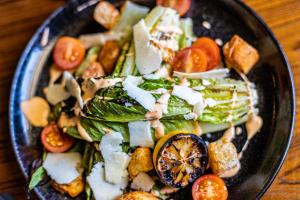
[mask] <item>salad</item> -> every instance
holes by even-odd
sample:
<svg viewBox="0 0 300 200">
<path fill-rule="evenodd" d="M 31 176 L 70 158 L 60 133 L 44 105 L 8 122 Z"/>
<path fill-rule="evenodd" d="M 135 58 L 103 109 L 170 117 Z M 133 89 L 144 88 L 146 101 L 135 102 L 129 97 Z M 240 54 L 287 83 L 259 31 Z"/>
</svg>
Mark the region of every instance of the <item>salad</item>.
<svg viewBox="0 0 300 200">
<path fill-rule="evenodd" d="M 221 39 L 197 36 L 193 32 L 193 19 L 183 17 L 191 7 L 191 0 L 174 1 L 168 0 L 157 0 L 157 6 L 153 9 L 128 1 L 119 9 L 110 3 L 103 0 L 97 4 L 94 11 L 94 20 L 107 30 L 106 32 L 81 35 L 77 38 L 66 36 L 57 37 L 53 52 L 53 64 L 49 71 L 50 80 L 48 85 L 44 90 L 44 96 L 36 96 L 21 103 L 21 109 L 28 120 L 34 127 L 41 127 L 40 140 L 42 144 L 40 164 L 35 164 L 28 186 L 29 191 L 42 184 L 49 178 L 51 186 L 58 192 L 71 197 L 80 196 L 85 199 L 106 200 L 144 200 L 171 199 L 173 194 L 192 184 L 191 194 L 194 200 L 225 200 L 229 197 L 225 179 L 238 174 L 241 167 L 240 160 L 250 141 L 259 131 L 263 123 L 257 107 L 258 99 L 255 84 L 248 81 L 247 74 L 259 60 L 259 52 L 239 36 L 235 35 L 223 45 Z M 232 141 L 234 137 L 242 133 L 241 124 L 245 124 L 247 132 L 247 141 L 239 153 Z M 223 131 L 222 137 L 214 141 L 207 140 L 213 133 Z M 48 45 L 47 36 L 51 30 L 46 29 L 40 45 Z M 211 25 L 206 21 L 203 26 L 209 29 Z M 240 78 L 230 78 L 235 72 Z"/>
</svg>

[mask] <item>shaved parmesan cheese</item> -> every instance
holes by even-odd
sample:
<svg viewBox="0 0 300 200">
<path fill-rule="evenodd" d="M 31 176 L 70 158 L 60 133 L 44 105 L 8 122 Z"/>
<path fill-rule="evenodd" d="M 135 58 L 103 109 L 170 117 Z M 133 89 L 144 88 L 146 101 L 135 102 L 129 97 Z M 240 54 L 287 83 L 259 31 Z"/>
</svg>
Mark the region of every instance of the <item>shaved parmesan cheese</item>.
<svg viewBox="0 0 300 200">
<path fill-rule="evenodd" d="M 203 101 L 201 102 L 202 101 L 199 102 L 194 105 L 193 112 L 197 115 L 199 116 L 202 115 L 203 112 L 205 107 L 205 103 Z"/>
<path fill-rule="evenodd" d="M 100 150 L 104 152 L 105 154 L 106 150 L 110 152 L 110 151 L 117 152 L 121 152 L 122 150 L 121 145 L 123 141 L 123 136 L 118 132 L 111 132 L 109 133 L 104 135 L 101 140 L 100 146 Z"/>
<path fill-rule="evenodd" d="M 203 98 L 201 93 L 199 92 L 197 92 L 192 89 L 188 87 L 183 86 L 179 86 L 175 85 L 173 88 L 172 95 L 176 96 L 186 101 L 191 105 L 194 105 L 199 102 L 203 102 Z"/>
<path fill-rule="evenodd" d="M 134 122 L 129 122 L 128 124 L 130 136 L 130 146 L 133 147 L 139 146 L 144 147 L 148 147 L 153 148 L 154 144 L 151 131 L 151 126 L 149 121 L 138 121 Z"/>
<path fill-rule="evenodd" d="M 161 105 L 162 111 L 165 115 L 166 114 L 168 113 L 168 103 L 171 96 L 170 93 L 166 93 L 162 95 L 157 101 L 157 103 L 159 103 Z"/>
<path fill-rule="evenodd" d="M 61 184 L 67 184 L 71 182 L 81 175 L 82 169 L 80 165 L 81 163 L 82 158 L 80 154 L 80 153 L 75 152 L 71 152 L 69 153 L 48 153 L 44 162 L 43 165 L 48 174 L 56 183 Z"/>
<path fill-rule="evenodd" d="M 193 89 L 198 91 L 205 90 L 207 88 L 204 86 L 196 86 L 191 89 Z"/>
<path fill-rule="evenodd" d="M 149 74 L 142 76 L 147 80 L 157 80 L 161 78 L 161 77 L 155 74 Z"/>
<path fill-rule="evenodd" d="M 137 175 L 139 176 L 136 176 L 133 180 L 131 184 L 131 189 L 145 191 L 145 192 L 149 192 L 153 187 L 155 183 L 151 177 L 147 174 L 143 172 L 142 172 Z"/>
<path fill-rule="evenodd" d="M 50 107 L 47 101 L 40 97 L 34 97 L 29 100 L 21 102 L 21 108 L 26 117 L 33 126 L 39 127 L 43 127 L 47 125 L 48 123 L 48 116 L 50 112 Z"/>
<path fill-rule="evenodd" d="M 124 152 L 113 152 L 115 153 L 105 154 L 104 153 L 105 167 L 105 175 L 107 182 L 109 182 L 115 184 L 120 184 L 122 180 L 122 178 L 128 176 L 127 169 L 130 159 L 130 157 Z"/>
<path fill-rule="evenodd" d="M 63 85 L 59 84 L 55 84 L 53 85 L 49 85 L 51 86 L 47 87 L 46 97 L 48 101 L 51 105 L 54 105 L 64 100 L 65 100 L 70 97 L 70 93 L 68 93 L 65 89 Z"/>
<path fill-rule="evenodd" d="M 203 78 L 202 83 L 204 86 L 208 86 L 211 85 L 211 82 L 205 79 L 204 80 Z"/>
<path fill-rule="evenodd" d="M 184 117 L 185 120 L 193 120 L 197 118 L 197 114 L 196 114 L 192 112 L 191 113 L 185 114 Z"/>
<path fill-rule="evenodd" d="M 162 58 L 158 50 L 150 44 L 151 36 L 145 24 L 145 20 L 141 20 L 138 24 L 135 25 L 133 29 L 134 35 L 134 41 L 136 53 L 135 57 L 136 63 L 138 70 L 141 74 L 150 74 L 160 68 L 162 62 Z"/>
<path fill-rule="evenodd" d="M 144 82 L 142 78 L 143 77 L 132 76 L 130 75 L 124 80 L 123 85 L 133 84 L 131 85 L 137 86 L 143 83 Z"/>
<path fill-rule="evenodd" d="M 174 71 L 173 76 L 178 77 L 184 77 L 194 79 L 214 78 L 224 78 L 228 76 L 229 74 L 229 69 L 225 68 L 221 69 L 219 69 L 211 70 L 207 72 L 190 73 L 186 73 L 182 72 Z"/>
<path fill-rule="evenodd" d="M 81 89 L 75 78 L 74 78 L 70 72 L 65 71 L 63 75 L 64 76 L 64 80 L 69 93 L 74 97 L 76 98 L 80 106 L 80 108 L 83 108 L 83 100 L 81 96 Z"/>
<path fill-rule="evenodd" d="M 217 105 L 218 103 L 218 102 L 211 98 L 207 98 L 205 101 L 208 106 L 209 107 L 213 107 Z"/>
<path fill-rule="evenodd" d="M 101 142 L 99 147 L 105 162 L 105 178 L 107 182 L 115 184 L 119 184 L 122 182 L 122 178 L 128 176 L 127 167 L 129 163 L 130 159 L 130 158 L 126 153 L 122 152 L 122 148 L 121 145 L 123 141 L 123 137 L 122 137 L 121 133 L 115 132 L 110 132 L 102 137 Z"/>
<path fill-rule="evenodd" d="M 170 69 L 166 66 L 162 66 L 162 67 L 158 69 L 155 73 L 155 75 L 161 78 L 166 78 L 170 77 Z"/>
<path fill-rule="evenodd" d="M 155 94 L 164 94 L 168 92 L 168 90 L 164 88 L 159 88 L 155 90 L 151 90 L 150 93 Z"/>
<path fill-rule="evenodd" d="M 123 87 L 126 92 L 127 92 L 127 95 L 134 99 L 146 109 L 149 110 L 153 110 L 154 108 L 156 99 L 154 98 L 150 92 L 142 89 L 136 86 L 139 84 L 143 81 L 141 77 L 138 77 L 128 76 L 123 83 Z"/>
<path fill-rule="evenodd" d="M 89 142 L 93 142 L 92 138 L 91 138 L 87 132 L 82 126 L 79 121 L 78 123 L 77 121 L 77 129 L 79 133 L 82 138 L 83 139 Z"/>
<path fill-rule="evenodd" d="M 87 181 L 93 192 L 93 197 L 94 195 L 95 200 L 112 200 L 116 199 L 122 195 L 123 194 L 122 189 L 126 188 L 128 181 L 128 179 L 123 179 L 121 184 L 111 184 L 105 181 L 105 173 L 103 168 L 103 164 L 104 163 L 100 162 L 96 164 L 95 164 L 91 172 L 87 177 Z"/>
</svg>

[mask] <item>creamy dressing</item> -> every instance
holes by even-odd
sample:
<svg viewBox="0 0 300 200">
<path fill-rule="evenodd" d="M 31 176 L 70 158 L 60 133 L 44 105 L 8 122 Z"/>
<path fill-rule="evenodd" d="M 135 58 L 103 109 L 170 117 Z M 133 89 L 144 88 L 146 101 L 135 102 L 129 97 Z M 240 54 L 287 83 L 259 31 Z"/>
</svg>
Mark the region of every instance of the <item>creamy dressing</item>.
<svg viewBox="0 0 300 200">
<path fill-rule="evenodd" d="M 249 118 L 246 123 L 247 135 L 247 139 L 250 140 L 259 132 L 263 124 L 263 121 L 261 117 L 255 114 L 251 114 Z"/>
<path fill-rule="evenodd" d="M 170 48 L 169 44 L 161 44 L 161 41 L 160 41 L 153 39 L 151 40 L 150 41 L 151 47 L 154 47 L 156 51 L 157 49 L 159 53 L 159 54 L 165 62 L 170 63 L 171 63 L 175 55 L 175 53 L 173 49 L 178 49 L 177 45 L 176 47 L 171 46 Z"/>
<path fill-rule="evenodd" d="M 168 112 L 168 103 L 170 96 L 171 96 L 169 92 L 168 92 L 164 94 L 158 99 L 156 104 L 155 105 L 153 110 L 146 113 L 145 118 L 148 119 L 158 119 L 162 118 L 163 114 L 167 114 Z"/>
<path fill-rule="evenodd" d="M 167 114 L 168 112 L 168 102 L 171 95 L 168 91 L 160 97 L 154 107 L 154 110 L 152 111 L 147 112 L 145 116 L 146 119 L 156 119 L 151 121 L 151 127 L 154 128 L 155 132 L 155 137 L 158 139 L 164 136 L 165 134 L 164 128 L 163 124 L 158 120 L 161 118 L 162 118 L 163 114 Z"/>
<path fill-rule="evenodd" d="M 198 121 L 194 121 L 194 133 L 198 135 L 199 136 L 201 136 L 203 133 Z"/>
<path fill-rule="evenodd" d="M 238 154 L 238 158 L 241 159 L 245 150 L 246 150 L 249 144 L 249 140 L 247 140 L 244 145 L 240 153 Z"/>
<path fill-rule="evenodd" d="M 239 159 L 241 159 L 244 151 L 245 151 L 248 145 L 250 140 L 259 132 L 263 124 L 263 121 L 261 117 L 257 115 L 255 110 L 253 98 L 253 95 L 251 91 L 251 83 L 246 76 L 246 75 L 241 72 L 237 69 L 235 69 L 237 72 L 246 83 L 247 87 L 248 94 L 250 98 L 249 99 L 249 108 L 250 110 L 248 114 L 248 119 L 246 123 L 247 135 L 247 140 L 242 150 L 239 154 Z"/>
<path fill-rule="evenodd" d="M 151 127 L 154 128 L 155 132 L 155 138 L 158 139 L 162 138 L 165 134 L 164 127 L 162 123 L 158 120 L 154 120 L 149 123 L 151 123 Z"/>
<path fill-rule="evenodd" d="M 24 114 L 28 120 L 33 126 L 40 127 L 46 127 L 44 126 L 48 125 L 48 117 L 50 113 L 50 107 L 46 100 L 40 97 L 34 97 L 29 100 L 23 101 L 21 104 L 21 108 Z"/>
<path fill-rule="evenodd" d="M 222 137 L 222 140 L 225 142 L 230 142 L 234 139 L 235 135 L 235 127 L 231 124 L 229 128 L 225 131 Z"/>
<path fill-rule="evenodd" d="M 234 90 L 232 96 L 232 100 L 231 109 L 229 115 L 228 114 L 227 121 L 228 121 L 230 125 L 229 127 L 224 133 L 221 139 L 220 140 L 225 143 L 231 143 L 231 142 L 235 137 L 235 127 L 233 124 L 233 110 L 235 106 L 237 98 L 237 94 L 236 90 Z M 240 161 L 237 159 L 237 164 L 233 167 L 229 169 L 223 171 L 219 176 L 223 178 L 231 177 L 236 175 L 240 169 Z M 239 155 L 237 155 L 237 157 L 238 159 Z"/>
<path fill-rule="evenodd" d="M 237 93 L 234 89 L 232 96 L 232 100 L 231 109 L 227 118 L 227 120 L 231 125 L 233 122 L 233 117 L 232 113 L 233 115 L 233 110 L 235 106 L 237 98 Z"/>
</svg>

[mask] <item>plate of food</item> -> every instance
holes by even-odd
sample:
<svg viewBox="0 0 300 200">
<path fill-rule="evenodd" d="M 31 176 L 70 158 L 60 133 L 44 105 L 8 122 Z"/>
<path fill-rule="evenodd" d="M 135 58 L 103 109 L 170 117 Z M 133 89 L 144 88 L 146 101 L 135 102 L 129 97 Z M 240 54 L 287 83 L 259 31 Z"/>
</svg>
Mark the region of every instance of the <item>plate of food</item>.
<svg viewBox="0 0 300 200">
<path fill-rule="evenodd" d="M 294 85 L 289 64 L 283 51 L 275 37 L 264 22 L 248 7 L 240 1 L 182 0 L 156 0 L 117 1 L 80 0 L 71 1 L 54 12 L 38 30 L 29 43 L 20 60 L 11 89 L 10 110 L 10 126 L 12 142 L 18 162 L 28 182 L 27 188 L 29 192 L 34 190 L 40 199 L 151 200 L 161 199 L 194 200 L 258 199 L 265 193 L 281 167 L 288 150 L 294 127 L 295 105 Z"/>
</svg>

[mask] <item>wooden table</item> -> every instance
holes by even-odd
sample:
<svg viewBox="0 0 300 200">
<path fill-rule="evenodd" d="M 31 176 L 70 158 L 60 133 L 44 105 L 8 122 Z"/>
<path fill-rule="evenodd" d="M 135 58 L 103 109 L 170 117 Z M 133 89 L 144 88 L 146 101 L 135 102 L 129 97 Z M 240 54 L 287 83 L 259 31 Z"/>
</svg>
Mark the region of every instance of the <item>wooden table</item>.
<svg viewBox="0 0 300 200">
<path fill-rule="evenodd" d="M 25 188 L 25 182 L 17 163 L 14 157 L 12 148 L 10 143 L 8 123 L 8 102 L 11 82 L 19 57 L 28 41 L 37 28 L 50 13 L 56 8 L 63 4 L 63 1 L 57 0 L 0 0 L 0 99 L 0 192 L 7 192 L 13 195 L 17 199 L 25 199 L 24 186 Z M 287 53 L 294 74 L 297 98 L 300 98 L 300 67 L 300 0 L 245 0 L 253 9 L 257 11 L 272 29 Z M 295 200 L 300 200 L 300 125 L 296 122 L 295 131 L 295 135 L 287 158 L 278 176 L 266 194 L 263 199 L 282 200 L 282 199 Z M 297 108 L 297 121 L 300 120 L 299 110 Z M 297 104 L 300 105 L 300 100 Z"/>
</svg>

